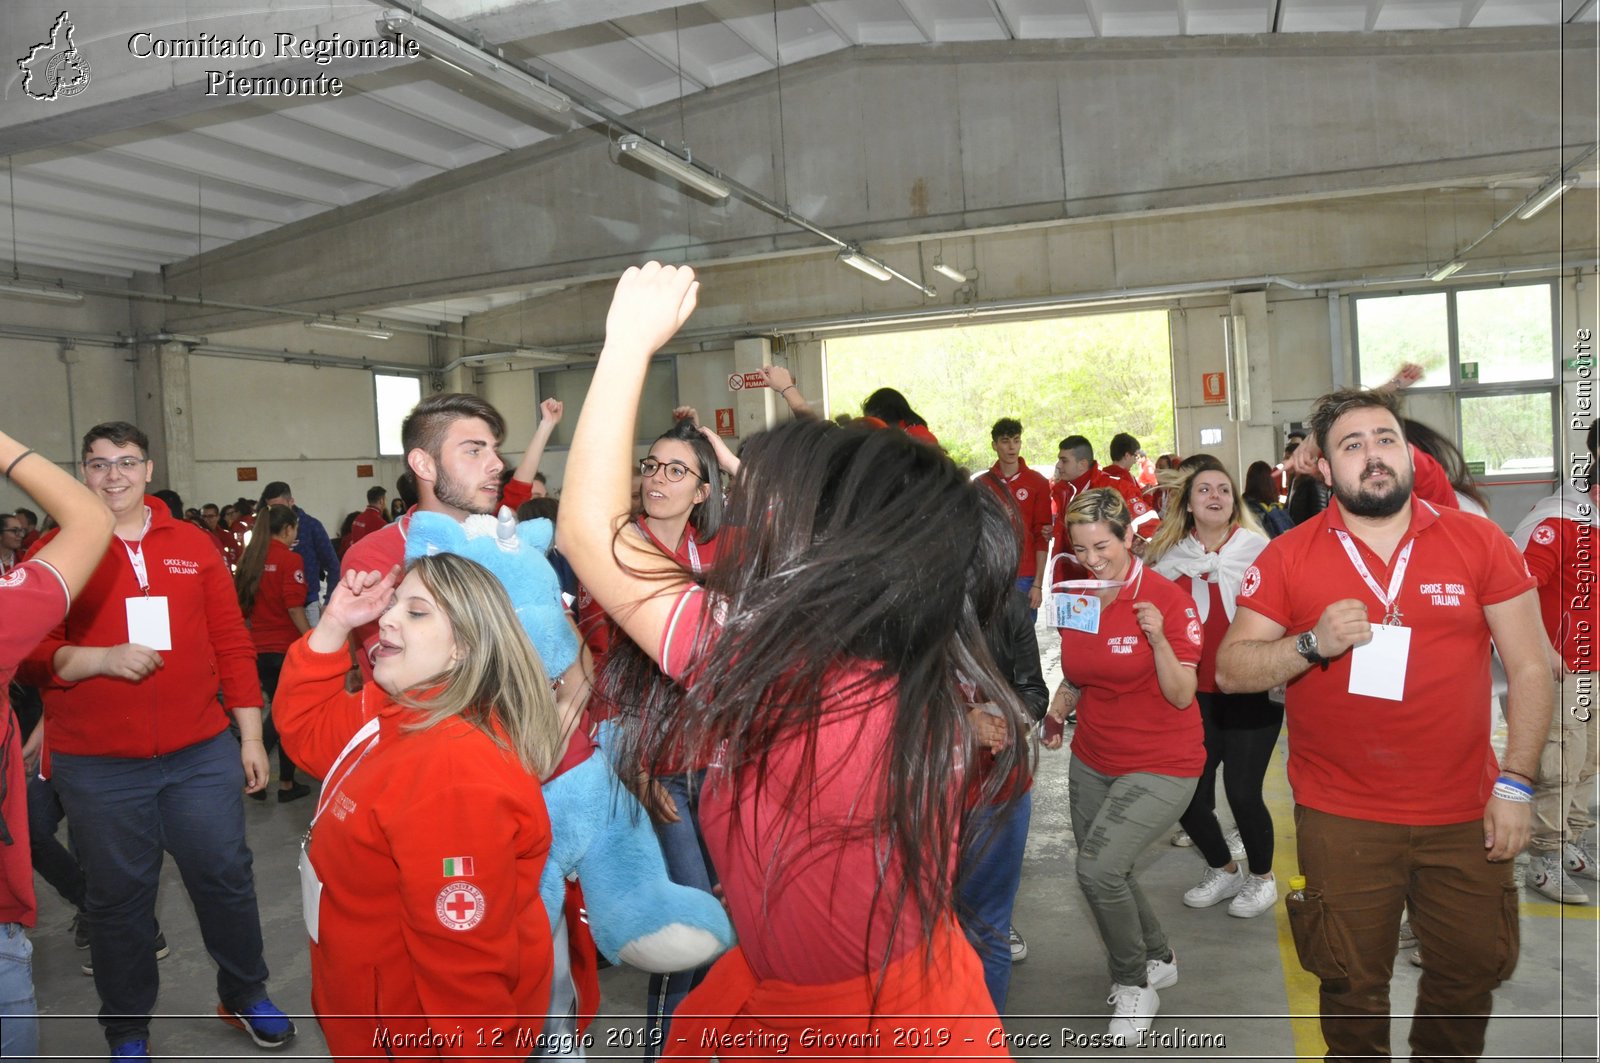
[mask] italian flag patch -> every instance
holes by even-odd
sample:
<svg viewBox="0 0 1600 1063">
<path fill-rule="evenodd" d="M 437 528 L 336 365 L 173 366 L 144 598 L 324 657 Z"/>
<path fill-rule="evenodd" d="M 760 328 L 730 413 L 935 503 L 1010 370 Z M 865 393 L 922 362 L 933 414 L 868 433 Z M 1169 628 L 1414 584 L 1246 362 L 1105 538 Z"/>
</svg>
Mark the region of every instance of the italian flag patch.
<svg viewBox="0 0 1600 1063">
<path fill-rule="evenodd" d="M 470 877 L 474 876 L 474 859 L 469 856 L 443 858 L 443 876 L 447 878 Z"/>
</svg>

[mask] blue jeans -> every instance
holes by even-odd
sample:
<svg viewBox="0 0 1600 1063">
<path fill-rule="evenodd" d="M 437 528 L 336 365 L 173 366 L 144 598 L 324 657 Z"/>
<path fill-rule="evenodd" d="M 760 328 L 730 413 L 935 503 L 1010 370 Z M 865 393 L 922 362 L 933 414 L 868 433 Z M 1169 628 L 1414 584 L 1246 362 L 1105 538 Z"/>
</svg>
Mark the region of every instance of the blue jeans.
<svg viewBox="0 0 1600 1063">
<path fill-rule="evenodd" d="M 84 909 L 86 889 L 83 872 L 75 856 L 57 840 L 56 835 L 60 824 L 65 815 L 60 799 L 51 781 L 35 774 L 28 779 L 27 797 L 32 867 L 69 904 L 80 911 Z M 69 843 L 71 839 L 71 827 L 69 823 Z"/>
<path fill-rule="evenodd" d="M 1009 935 L 1015 898 L 1019 888 L 1025 846 L 1031 819 L 1032 794 L 1030 789 L 1004 816 L 995 807 L 974 811 L 967 829 L 972 833 L 967 864 L 959 870 L 958 917 L 984 968 L 985 980 L 997 1013 L 1004 1013 L 1012 966 Z"/>
<path fill-rule="evenodd" d="M 149 759 L 53 754 L 53 779 L 72 826 L 87 881 L 87 910 L 93 927 L 91 950 L 96 987 L 102 1002 L 100 1020 L 110 1046 L 146 1037 L 159 983 L 155 950 L 155 904 L 164 851 L 172 853 L 192 903 L 207 951 L 218 966 L 217 987 L 221 1003 L 239 1010 L 265 999 L 267 972 L 242 805 L 243 772 L 237 742 L 225 730 L 213 738 Z"/>
<path fill-rule="evenodd" d="M 698 823 L 698 802 L 704 771 L 658 777 L 659 781 L 672 798 L 679 818 L 676 823 L 655 826 L 669 878 L 675 883 L 711 892 L 717 879 L 709 855 L 705 850 Z M 694 970 L 650 975 L 646 1013 L 645 1060 L 657 1058 L 659 1050 L 656 1046 L 665 1044 L 672 1014 L 688 993 L 699 984 L 709 969 L 709 965 Z M 660 1036 L 653 1039 L 650 1033 L 659 1028 Z"/>
<path fill-rule="evenodd" d="M 0 1025 L 0 1057 L 32 1059 L 38 1052 L 38 1033 L 37 1010 L 32 979 L 32 945 L 20 923 L 0 923 L 0 1015 L 4 1020 Z"/>
</svg>

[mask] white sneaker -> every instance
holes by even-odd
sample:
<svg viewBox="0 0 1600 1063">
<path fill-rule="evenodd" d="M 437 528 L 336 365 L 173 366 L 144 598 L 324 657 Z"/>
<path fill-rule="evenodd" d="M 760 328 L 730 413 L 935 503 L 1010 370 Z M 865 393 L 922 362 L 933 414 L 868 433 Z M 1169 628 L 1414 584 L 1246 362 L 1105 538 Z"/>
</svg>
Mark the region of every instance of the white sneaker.
<svg viewBox="0 0 1600 1063">
<path fill-rule="evenodd" d="M 1536 890 L 1548 898 L 1563 904 L 1586 904 L 1589 900 L 1588 894 L 1569 877 L 1560 853 L 1544 853 L 1534 857 L 1530 869 L 1533 873 L 1530 883 Z"/>
<path fill-rule="evenodd" d="M 1246 874 L 1246 879 L 1242 887 L 1228 906 L 1228 915 L 1243 918 L 1253 918 L 1271 909 L 1279 898 L 1274 877 L 1259 877 L 1252 874 Z"/>
<path fill-rule="evenodd" d="M 1180 829 L 1171 840 L 1172 845 L 1178 847 L 1192 847 L 1193 843 L 1192 839 L 1185 830 Z"/>
<path fill-rule="evenodd" d="M 1152 959 L 1147 961 L 1147 982 L 1150 989 L 1157 990 L 1166 989 L 1176 984 L 1178 980 L 1178 970 L 1175 957 L 1175 951 L 1169 950 L 1169 956 L 1166 960 Z"/>
<path fill-rule="evenodd" d="M 1140 1033 L 1149 1030 L 1159 1009 L 1159 995 L 1153 988 L 1115 984 L 1106 1002 L 1113 1006 L 1113 1014 L 1108 1030 L 1109 1040 L 1120 1046 L 1136 1045 L 1139 1041 Z"/>
<path fill-rule="evenodd" d="M 1400 926 L 1398 944 L 1398 949 L 1415 949 L 1418 944 L 1418 940 L 1409 923 L 1409 919 L 1404 919 Z"/>
<path fill-rule="evenodd" d="M 1590 879 L 1600 879 L 1600 860 L 1581 843 L 1569 843 L 1565 844 L 1563 851 L 1563 865 L 1569 875 L 1578 876 Z"/>
<path fill-rule="evenodd" d="M 1225 841 L 1231 857 L 1234 861 L 1240 861 L 1246 858 L 1247 853 L 1240 833 L 1236 828 L 1227 832 L 1225 836 Z"/>
<path fill-rule="evenodd" d="M 1206 908 L 1239 894 L 1245 885 L 1245 880 L 1249 877 L 1242 867 L 1231 873 L 1223 869 L 1207 867 L 1199 884 L 1187 891 L 1183 896 L 1183 903 L 1192 908 Z"/>
</svg>

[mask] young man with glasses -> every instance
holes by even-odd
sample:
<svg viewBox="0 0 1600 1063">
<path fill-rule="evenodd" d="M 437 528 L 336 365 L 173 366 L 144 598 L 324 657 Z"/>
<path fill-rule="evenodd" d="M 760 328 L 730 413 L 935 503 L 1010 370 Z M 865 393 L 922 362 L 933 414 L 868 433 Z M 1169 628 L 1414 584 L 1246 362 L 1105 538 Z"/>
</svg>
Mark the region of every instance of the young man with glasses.
<svg viewBox="0 0 1600 1063">
<path fill-rule="evenodd" d="M 0 514 L 0 576 L 4 574 L 21 562 L 23 556 L 22 541 L 25 534 L 25 529 L 21 518 L 11 514 Z"/>
<path fill-rule="evenodd" d="M 295 1035 L 295 1026 L 270 1000 L 250 850 L 246 844 L 242 792 L 263 787 L 268 777 L 254 655 L 225 562 L 203 530 L 173 518 L 165 505 L 146 495 L 153 471 L 145 433 L 124 421 L 92 427 L 83 440 L 82 463 L 85 482 L 113 514 L 115 538 L 66 617 L 29 656 L 23 677 L 43 687 L 53 780 L 73 829 L 86 879 L 93 973 L 102 1004 L 101 1021 L 114 1058 L 149 1058 L 150 1017 L 157 998 L 155 903 L 164 851 L 171 852 L 182 872 L 208 951 L 218 962 L 219 1017 L 243 1030 L 261 1047 L 280 1048 Z M 239 728 L 239 742 L 227 730 L 230 712 Z"/>
</svg>

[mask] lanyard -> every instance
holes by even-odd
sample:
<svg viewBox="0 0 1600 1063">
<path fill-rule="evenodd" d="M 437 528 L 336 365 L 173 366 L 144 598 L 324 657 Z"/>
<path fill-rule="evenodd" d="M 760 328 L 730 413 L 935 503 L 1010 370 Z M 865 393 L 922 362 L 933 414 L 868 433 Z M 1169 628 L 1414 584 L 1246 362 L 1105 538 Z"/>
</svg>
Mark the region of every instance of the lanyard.
<svg viewBox="0 0 1600 1063">
<path fill-rule="evenodd" d="M 378 717 L 372 717 L 351 738 L 330 769 L 321 793 L 316 811 L 306 831 L 307 838 L 332 798 L 339 790 L 344 782 L 355 770 L 361 761 L 378 743 L 380 722 Z M 366 743 L 357 758 L 342 775 L 338 775 L 338 768 L 364 739 Z"/>
<path fill-rule="evenodd" d="M 703 575 L 702 565 L 692 525 L 685 524 L 684 534 L 687 553 L 692 574 L 697 578 Z M 676 552 L 668 547 L 650 529 L 644 519 L 640 518 L 636 524 L 641 533 L 662 552 L 670 557 L 676 557 Z"/>
<path fill-rule="evenodd" d="M 1335 529 L 1346 552 L 1356 570 L 1385 609 L 1383 624 L 1387 626 L 1402 626 L 1403 617 L 1397 606 L 1398 599 L 1416 540 L 1412 539 L 1401 552 L 1395 562 L 1387 593 L 1381 588 L 1373 577 L 1349 534 L 1342 530 Z"/>
<path fill-rule="evenodd" d="M 129 547 L 127 540 L 118 536 L 118 540 L 123 546 L 127 553 L 137 581 L 141 589 L 148 598 L 150 586 L 147 569 L 143 552 L 142 543 L 150 528 L 152 521 L 150 510 L 146 506 L 146 520 L 134 547 Z"/>
<path fill-rule="evenodd" d="M 1142 561 L 1136 558 L 1128 579 L 1122 581 L 1091 579 L 1064 581 L 1053 585 L 1053 589 L 1077 591 L 1121 588 L 1132 584 L 1136 596 L 1142 583 L 1143 567 Z"/>
</svg>

